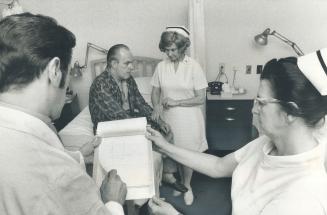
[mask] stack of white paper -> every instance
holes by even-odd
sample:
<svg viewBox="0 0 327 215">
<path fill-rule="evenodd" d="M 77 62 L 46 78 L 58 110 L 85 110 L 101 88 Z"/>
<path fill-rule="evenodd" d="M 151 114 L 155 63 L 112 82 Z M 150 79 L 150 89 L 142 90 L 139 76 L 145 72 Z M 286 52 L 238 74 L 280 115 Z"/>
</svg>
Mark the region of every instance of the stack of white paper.
<svg viewBox="0 0 327 215">
<path fill-rule="evenodd" d="M 103 178 L 106 173 L 113 169 L 117 169 L 117 171 L 122 180 L 127 184 L 128 193 L 127 194 L 127 200 L 132 199 L 139 199 L 150 198 L 155 195 L 154 182 L 154 176 L 152 156 L 152 144 L 145 138 L 146 128 L 146 118 L 135 118 L 131 119 L 103 122 L 99 123 L 97 129 L 97 135 L 102 138 L 100 146 L 96 151 L 94 163 L 95 167 L 93 176 L 100 187 Z"/>
</svg>

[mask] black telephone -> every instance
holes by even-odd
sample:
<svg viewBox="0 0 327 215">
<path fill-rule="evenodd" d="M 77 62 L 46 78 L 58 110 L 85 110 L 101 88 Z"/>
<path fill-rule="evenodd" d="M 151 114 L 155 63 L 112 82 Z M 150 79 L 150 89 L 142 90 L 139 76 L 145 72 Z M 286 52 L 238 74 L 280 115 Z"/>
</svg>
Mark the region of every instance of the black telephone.
<svg viewBox="0 0 327 215">
<path fill-rule="evenodd" d="M 214 82 L 209 82 L 208 84 L 210 89 L 210 93 L 213 95 L 219 95 L 221 94 L 223 82 L 217 81 L 212 81 Z"/>
</svg>

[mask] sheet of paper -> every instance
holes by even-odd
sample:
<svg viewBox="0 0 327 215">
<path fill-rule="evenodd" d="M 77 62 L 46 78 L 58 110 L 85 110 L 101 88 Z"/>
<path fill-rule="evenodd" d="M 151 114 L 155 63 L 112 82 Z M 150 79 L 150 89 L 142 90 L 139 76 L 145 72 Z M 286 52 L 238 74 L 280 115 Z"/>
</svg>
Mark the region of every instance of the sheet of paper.
<svg viewBox="0 0 327 215">
<path fill-rule="evenodd" d="M 118 174 L 126 184 L 128 190 L 126 199 L 139 199 L 150 198 L 155 195 L 153 162 L 152 155 L 152 147 L 151 142 L 147 140 L 145 136 L 146 128 L 146 118 L 136 118 L 134 119 L 122 120 L 114 121 L 99 123 L 97 133 L 102 138 L 101 143 L 96 153 L 94 164 L 100 167 L 105 171 L 101 171 L 98 167 L 95 172 L 95 178 L 98 185 L 102 181 L 104 174 L 115 168 Z"/>
<path fill-rule="evenodd" d="M 147 122 L 145 117 L 141 117 L 143 118 L 136 118 L 120 120 L 101 122 L 99 122 L 97 128 L 97 135 L 101 137 L 131 136 L 132 135 L 145 134 L 146 130 L 146 126 Z"/>
<path fill-rule="evenodd" d="M 104 169 L 108 172 L 112 169 L 116 169 L 122 180 L 130 187 L 143 186 L 147 186 L 152 183 L 152 179 L 150 176 L 150 166 L 149 153 L 153 153 L 149 149 L 149 143 L 142 134 L 137 136 L 115 137 L 104 139 L 99 148 L 99 159 L 100 163 Z"/>
</svg>

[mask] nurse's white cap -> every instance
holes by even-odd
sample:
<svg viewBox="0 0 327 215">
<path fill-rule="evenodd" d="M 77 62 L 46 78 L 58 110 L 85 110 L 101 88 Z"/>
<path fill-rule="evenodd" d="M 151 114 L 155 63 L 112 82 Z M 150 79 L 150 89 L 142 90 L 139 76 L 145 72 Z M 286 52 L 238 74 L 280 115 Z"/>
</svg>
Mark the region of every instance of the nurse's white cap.
<svg viewBox="0 0 327 215">
<path fill-rule="evenodd" d="M 166 26 L 166 31 L 175 32 L 180 34 L 187 38 L 189 38 L 190 33 L 189 33 L 188 29 L 184 26 L 168 26 L 167 28 Z"/>
<path fill-rule="evenodd" d="M 299 68 L 306 77 L 314 86 L 320 93 L 323 96 L 327 95 L 327 48 L 325 48 L 309 54 L 307 54 L 299 57 L 297 61 L 297 64 Z"/>
</svg>

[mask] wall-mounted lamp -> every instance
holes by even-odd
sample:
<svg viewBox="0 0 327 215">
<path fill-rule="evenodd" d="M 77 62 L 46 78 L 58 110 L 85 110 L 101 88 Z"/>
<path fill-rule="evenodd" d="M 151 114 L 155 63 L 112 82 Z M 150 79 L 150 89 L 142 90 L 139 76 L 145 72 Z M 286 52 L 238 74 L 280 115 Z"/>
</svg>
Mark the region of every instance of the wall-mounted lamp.
<svg viewBox="0 0 327 215">
<path fill-rule="evenodd" d="M 85 62 L 83 66 L 80 66 L 78 61 L 75 62 L 73 68 L 71 70 L 70 74 L 74 77 L 78 77 L 82 76 L 82 70 L 86 68 L 87 68 L 88 59 L 89 51 L 92 48 L 104 54 L 107 54 L 108 50 L 105 49 L 101 47 L 94 44 L 88 42 L 87 45 L 85 58 Z"/>
<path fill-rule="evenodd" d="M 267 28 L 263 33 L 259 34 L 254 37 L 255 42 L 261 45 L 267 45 L 268 41 L 268 36 L 271 35 L 272 35 L 286 43 L 291 46 L 296 53 L 296 54 L 300 56 L 304 55 L 304 54 L 301 49 L 297 46 L 297 44 L 291 41 L 282 35 L 275 31 L 273 31 L 271 32 L 270 28 Z"/>
<path fill-rule="evenodd" d="M 5 5 L 7 5 L 7 8 L 3 9 L 2 14 L 2 16 L 3 18 L 10 15 L 23 13 L 23 9 L 21 5 L 20 5 L 18 0 L 6 0 L 8 1 L 0 2 L 0 4 Z"/>
</svg>

